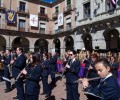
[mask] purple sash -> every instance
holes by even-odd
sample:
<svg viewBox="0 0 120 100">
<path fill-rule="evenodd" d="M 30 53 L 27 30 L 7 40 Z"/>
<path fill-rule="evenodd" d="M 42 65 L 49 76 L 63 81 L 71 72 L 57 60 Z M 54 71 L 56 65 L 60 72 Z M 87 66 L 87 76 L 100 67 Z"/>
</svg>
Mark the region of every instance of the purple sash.
<svg viewBox="0 0 120 100">
<path fill-rule="evenodd" d="M 65 67 L 63 65 L 63 61 L 59 59 L 58 61 L 57 59 L 57 68 L 58 72 L 62 72 L 61 67 Z"/>
<path fill-rule="evenodd" d="M 118 80 L 117 78 L 119 86 L 120 86 L 120 70 L 118 70 Z"/>
<path fill-rule="evenodd" d="M 78 74 L 78 77 L 84 77 L 85 66 L 84 62 L 82 65 L 81 63 L 81 67 L 80 70 Z"/>
</svg>

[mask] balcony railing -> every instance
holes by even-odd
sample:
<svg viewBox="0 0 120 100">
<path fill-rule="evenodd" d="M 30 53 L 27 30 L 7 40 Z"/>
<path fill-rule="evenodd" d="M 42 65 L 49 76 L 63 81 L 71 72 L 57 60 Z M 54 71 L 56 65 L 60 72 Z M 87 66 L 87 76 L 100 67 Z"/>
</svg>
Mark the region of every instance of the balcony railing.
<svg viewBox="0 0 120 100">
<path fill-rule="evenodd" d="M 40 20 L 48 20 L 48 16 L 49 15 L 45 14 L 38 13 L 38 18 L 39 16 Z"/>
<path fill-rule="evenodd" d="M 25 28 L 23 27 L 19 27 L 19 31 L 25 32 Z"/>
<path fill-rule="evenodd" d="M 29 14 L 29 10 L 27 9 L 20 9 L 20 7 L 17 8 L 17 13 L 22 14 Z"/>
<path fill-rule="evenodd" d="M 45 34 L 45 30 L 40 30 L 40 32 L 39 30 L 40 34 Z"/>
<path fill-rule="evenodd" d="M 38 13 L 38 16 L 41 17 L 46 17 L 44 18 L 48 17 L 47 14 Z"/>
<path fill-rule="evenodd" d="M 72 29 L 72 27 L 70 26 L 66 26 L 66 31 L 68 31 Z"/>
</svg>

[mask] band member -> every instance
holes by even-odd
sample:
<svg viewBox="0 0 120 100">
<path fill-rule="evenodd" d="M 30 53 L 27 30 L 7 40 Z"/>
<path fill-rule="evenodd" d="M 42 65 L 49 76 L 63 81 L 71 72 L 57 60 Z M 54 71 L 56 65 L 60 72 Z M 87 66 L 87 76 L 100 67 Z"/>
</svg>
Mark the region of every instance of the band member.
<svg viewBox="0 0 120 100">
<path fill-rule="evenodd" d="M 95 53 L 93 54 L 91 54 L 91 58 L 90 63 L 88 68 L 88 72 L 86 76 L 87 78 L 91 78 L 98 77 L 97 71 L 96 70 L 94 66 L 94 62 L 98 59 L 98 55 Z M 91 86 L 94 88 L 98 85 L 100 80 L 99 79 L 97 80 L 90 81 Z"/>
<path fill-rule="evenodd" d="M 10 74 L 9 69 L 10 65 L 9 67 L 11 59 L 11 54 L 10 56 L 11 51 L 7 49 L 5 53 L 5 55 L 6 55 L 4 59 L 1 60 L 1 61 L 4 65 L 4 74 L 5 78 L 11 79 L 10 78 Z M 10 92 L 12 90 L 11 87 L 11 83 L 7 81 L 5 81 L 6 85 L 5 93 Z"/>
<path fill-rule="evenodd" d="M 48 81 L 49 69 L 50 63 L 48 59 L 48 54 L 47 53 L 43 53 L 43 57 L 42 66 L 42 77 L 43 89 L 43 93 L 41 94 L 46 94 L 45 98 L 46 97 L 49 97 L 51 94 L 50 87 L 49 89 Z"/>
<path fill-rule="evenodd" d="M 0 81 L 3 81 L 2 77 L 4 76 L 4 65 L 1 61 L 3 58 L 4 60 L 4 52 L 2 51 L 0 51 Z"/>
<path fill-rule="evenodd" d="M 118 83 L 116 79 L 112 74 L 110 69 L 110 65 L 107 59 L 105 58 L 101 58 L 95 61 L 95 67 L 99 76 L 101 77 L 101 80 L 99 84 L 96 88 L 91 87 L 89 84 L 88 79 L 84 78 L 82 81 L 84 89 L 84 91 L 86 91 L 92 93 L 101 97 L 101 99 L 99 100 L 119 100 L 120 98 L 120 89 Z M 93 96 L 89 96 L 89 100 L 97 100 L 93 98 L 95 97 Z"/>
<path fill-rule="evenodd" d="M 52 81 L 51 84 L 55 84 L 55 73 L 57 69 L 57 58 L 55 50 L 53 48 L 52 53 L 51 57 L 52 56 L 50 59 L 50 73 Z"/>
<path fill-rule="evenodd" d="M 78 85 L 78 83 L 74 83 L 74 81 L 78 80 L 78 75 L 80 68 L 80 61 L 75 59 L 76 55 L 76 51 L 72 50 L 72 52 L 71 50 L 69 54 L 70 58 L 70 62 L 69 60 L 65 67 L 66 69 L 66 74 L 65 72 L 66 76 L 66 84 L 67 96 L 67 100 L 79 100 Z"/>
<path fill-rule="evenodd" d="M 39 100 L 39 96 L 40 88 L 39 81 L 41 76 L 42 70 L 42 68 L 40 64 L 40 60 L 38 55 L 37 54 L 33 54 L 32 58 L 32 62 L 33 63 L 29 64 L 29 66 L 22 70 L 22 74 L 24 74 L 26 79 L 25 84 L 25 88 L 26 100 Z"/>
<path fill-rule="evenodd" d="M 118 73 L 119 63 L 118 63 L 116 58 L 113 56 L 111 56 L 110 59 L 111 68 L 113 75 L 117 78 L 118 77 Z"/>
<path fill-rule="evenodd" d="M 16 82 L 15 83 L 17 91 L 17 96 L 15 97 L 12 98 L 14 99 L 24 100 L 24 90 L 23 83 L 23 79 L 20 79 L 20 78 L 16 80 L 16 79 L 19 74 L 23 69 L 26 65 L 26 59 L 23 53 L 23 49 L 21 47 L 17 47 L 16 52 L 17 56 L 16 60 L 11 60 L 11 62 L 10 62 L 12 65 L 12 76 L 15 78 Z"/>
</svg>

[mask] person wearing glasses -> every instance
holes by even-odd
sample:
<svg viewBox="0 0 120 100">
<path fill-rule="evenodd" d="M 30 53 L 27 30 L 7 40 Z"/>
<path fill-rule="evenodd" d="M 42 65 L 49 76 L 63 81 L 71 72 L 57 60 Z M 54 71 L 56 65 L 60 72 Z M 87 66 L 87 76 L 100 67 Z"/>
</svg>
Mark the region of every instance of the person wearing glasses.
<svg viewBox="0 0 120 100">
<path fill-rule="evenodd" d="M 78 83 L 73 83 L 78 80 L 78 75 L 80 68 L 80 61 L 76 59 L 76 54 L 78 53 L 74 50 L 71 50 L 69 53 L 70 59 L 67 63 L 65 67 L 66 71 L 65 73 L 66 75 L 66 84 L 67 96 L 67 100 L 79 100 L 78 85 Z"/>
</svg>

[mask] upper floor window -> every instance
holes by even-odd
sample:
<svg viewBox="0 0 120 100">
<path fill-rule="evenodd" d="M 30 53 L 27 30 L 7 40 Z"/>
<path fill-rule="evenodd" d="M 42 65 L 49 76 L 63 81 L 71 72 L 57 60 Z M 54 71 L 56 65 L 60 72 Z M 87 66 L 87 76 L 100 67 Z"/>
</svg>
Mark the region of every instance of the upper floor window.
<svg viewBox="0 0 120 100">
<path fill-rule="evenodd" d="M 67 0 L 67 6 L 70 5 L 71 5 L 71 0 Z"/>
<path fill-rule="evenodd" d="M 21 20 L 20 18 L 19 23 L 19 27 L 20 27 L 24 28 L 25 26 L 25 20 Z"/>
<path fill-rule="evenodd" d="M 0 7 L 1 5 L 1 0 L 0 1 Z"/>
<path fill-rule="evenodd" d="M 39 29 L 40 33 L 44 34 L 45 32 L 45 23 L 40 23 L 40 28 L 39 26 L 40 31 Z"/>
<path fill-rule="evenodd" d="M 55 8 L 55 12 L 58 13 L 59 11 L 59 7 L 57 5 Z"/>
<path fill-rule="evenodd" d="M 20 2 L 20 5 L 19 10 L 21 11 L 25 11 L 25 5 L 27 5 L 23 2 Z"/>
<path fill-rule="evenodd" d="M 116 4 L 117 3 L 113 2 L 113 0 L 106 0 L 106 11 L 112 10 L 116 8 Z"/>
<path fill-rule="evenodd" d="M 88 2 L 84 4 L 83 5 L 84 17 L 85 18 L 89 18 L 90 16 L 90 2 Z"/>
<path fill-rule="evenodd" d="M 40 7 L 40 14 L 45 14 L 45 8 L 44 7 Z"/>
</svg>

